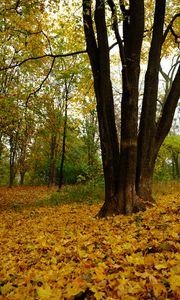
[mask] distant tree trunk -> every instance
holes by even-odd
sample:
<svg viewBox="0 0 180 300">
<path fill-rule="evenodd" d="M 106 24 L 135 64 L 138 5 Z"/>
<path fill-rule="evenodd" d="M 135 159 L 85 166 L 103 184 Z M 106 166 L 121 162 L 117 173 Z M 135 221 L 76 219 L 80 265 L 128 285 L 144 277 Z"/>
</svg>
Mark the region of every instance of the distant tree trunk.
<svg viewBox="0 0 180 300">
<path fill-rule="evenodd" d="M 20 185 L 23 186 L 24 184 L 24 182 L 26 171 L 20 171 Z"/>
<path fill-rule="evenodd" d="M 20 178 L 20 184 L 21 186 L 24 185 L 24 181 L 26 172 L 26 161 L 25 163 L 27 152 L 26 153 L 27 149 L 27 138 L 28 134 L 26 130 L 25 131 L 25 137 L 22 137 L 21 145 L 20 148 L 21 148 L 20 151 L 20 156 L 18 164 L 19 166 L 20 172 L 19 170 Z"/>
<path fill-rule="evenodd" d="M 96 113 L 94 110 L 89 112 L 88 116 L 85 116 L 85 143 L 87 147 L 87 158 L 88 164 L 89 166 L 93 166 L 95 161 L 95 156 L 97 152 L 98 147 L 98 143 L 96 139 L 97 132 L 98 128 L 97 130 L 98 123 L 97 125 L 97 118 Z"/>
<path fill-rule="evenodd" d="M 53 133 L 51 137 L 51 149 L 50 160 L 49 175 L 49 179 L 48 186 L 53 186 L 51 185 L 55 184 L 55 174 L 56 170 L 55 161 L 56 143 L 57 135 Z"/>
<path fill-rule="evenodd" d="M 172 175 L 174 180 L 177 179 L 179 179 L 180 178 L 179 169 L 179 153 L 175 151 L 172 151 Z"/>
<path fill-rule="evenodd" d="M 65 80 L 65 109 L 64 122 L 63 133 L 62 150 L 61 160 L 59 176 L 59 180 L 58 191 L 61 189 L 63 182 L 63 170 L 65 159 L 66 145 L 66 141 L 67 125 L 67 118 L 68 114 L 67 116 L 68 108 L 68 88 L 66 78 Z"/>
<path fill-rule="evenodd" d="M 2 158 L 3 147 L 2 138 L 2 134 L 0 132 L 0 161 Z"/>
<path fill-rule="evenodd" d="M 9 139 L 10 145 L 10 151 L 9 168 L 10 172 L 9 177 L 9 187 L 12 187 L 13 186 L 16 173 L 16 161 L 17 147 L 17 143 L 16 138 L 17 140 L 17 133 L 15 137 L 14 136 L 10 136 L 10 141 Z"/>
</svg>

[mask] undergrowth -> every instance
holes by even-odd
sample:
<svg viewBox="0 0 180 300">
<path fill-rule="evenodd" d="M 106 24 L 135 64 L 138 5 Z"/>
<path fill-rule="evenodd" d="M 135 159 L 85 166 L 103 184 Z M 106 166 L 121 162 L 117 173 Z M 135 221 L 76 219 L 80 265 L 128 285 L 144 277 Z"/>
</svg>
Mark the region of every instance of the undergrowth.
<svg viewBox="0 0 180 300">
<path fill-rule="evenodd" d="M 98 203 L 104 200 L 104 185 L 102 181 L 98 181 L 92 180 L 86 183 L 80 183 L 76 185 L 71 185 L 65 186 L 59 191 L 55 191 L 42 200 L 36 201 L 36 205 L 38 206 L 45 205 L 56 205 L 74 203 L 78 203 L 89 204 L 89 205 Z"/>
</svg>

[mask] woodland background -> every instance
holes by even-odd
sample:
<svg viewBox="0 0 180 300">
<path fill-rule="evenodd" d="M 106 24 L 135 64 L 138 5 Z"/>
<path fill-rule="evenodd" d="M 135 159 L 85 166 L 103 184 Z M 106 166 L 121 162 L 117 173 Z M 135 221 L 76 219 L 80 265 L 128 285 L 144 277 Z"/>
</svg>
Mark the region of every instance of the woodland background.
<svg viewBox="0 0 180 300">
<path fill-rule="evenodd" d="M 47 1 L 48 3 L 31 1 L 25 4 L 14 4 L 9 1 L 4 1 L 1 8 L 1 28 L 0 35 L 1 45 L 0 49 L 1 53 L 0 60 L 1 67 L 0 80 L 0 185 L 35 185 L 72 184 L 82 181 L 86 181 L 96 177 L 102 177 L 101 157 L 96 107 L 92 75 L 87 54 L 83 53 L 67 56 L 66 53 L 77 53 L 84 48 L 84 36 L 82 27 L 81 8 L 76 1 L 65 2 Z M 172 128 L 159 153 L 154 178 L 158 180 L 174 180 L 179 179 L 180 175 L 179 167 L 180 133 L 179 105 L 178 105 L 173 123 Z M 159 111 L 163 105 L 162 100 L 169 88 L 178 65 L 178 49 L 174 48 L 172 36 L 168 38 L 164 48 L 160 71 L 161 86 L 158 97 Z M 119 64 L 118 51 L 113 47 L 112 61 L 113 66 L 111 71 L 115 101 L 116 120 L 117 126 L 120 130 L 119 114 L 120 110 L 121 85 L 119 74 Z M 151 34 L 147 32 L 146 39 L 143 46 L 142 73 L 141 85 L 143 86 L 143 77 L 147 54 L 147 45 Z M 170 9 L 176 10 L 177 4 L 175 0 L 167 12 L 171 13 Z M 151 12 L 151 4 L 147 1 L 146 5 Z M 149 26 L 150 19 L 146 18 L 147 26 Z M 55 53 L 56 58 L 50 56 Z M 141 100 L 138 107 L 141 108 Z"/>
</svg>

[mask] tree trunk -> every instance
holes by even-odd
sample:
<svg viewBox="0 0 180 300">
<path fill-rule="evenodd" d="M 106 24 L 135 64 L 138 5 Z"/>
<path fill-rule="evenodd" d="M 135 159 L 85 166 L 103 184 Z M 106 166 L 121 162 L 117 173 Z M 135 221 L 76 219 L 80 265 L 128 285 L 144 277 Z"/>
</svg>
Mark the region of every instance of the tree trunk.
<svg viewBox="0 0 180 300">
<path fill-rule="evenodd" d="M 20 185 L 23 186 L 24 184 L 25 175 L 26 171 L 20 171 Z"/>
<path fill-rule="evenodd" d="M 116 213 L 124 213 L 124 207 L 119 202 L 117 192 L 118 194 L 119 174 L 119 149 L 118 140 L 115 122 L 114 108 L 112 88 L 110 77 L 109 44 L 108 46 L 107 32 L 105 20 L 105 12 L 104 1 L 96 0 L 95 19 L 98 43 L 96 40 L 92 22 L 91 9 L 91 1 L 83 0 L 83 7 L 84 27 L 87 45 L 87 49 L 91 64 L 94 80 L 94 86 L 97 103 L 97 109 L 99 128 L 101 146 L 105 186 L 105 201 L 104 205 L 99 213 L 99 216 Z"/>
<path fill-rule="evenodd" d="M 141 48 L 144 32 L 144 0 L 129 0 L 129 9 L 125 8 L 124 1 L 120 1 L 120 7 L 124 17 L 123 32 L 123 42 L 120 36 L 118 28 L 118 18 L 116 14 L 116 6 L 112 0 L 107 1 L 112 13 L 112 21 L 122 64 L 122 83 L 121 118 L 121 143 L 119 148 L 115 122 L 113 95 L 110 74 L 110 69 L 109 50 L 105 14 L 105 0 L 96 0 L 95 15 L 95 21 L 96 33 L 95 35 L 91 6 L 91 0 L 83 0 L 83 11 L 84 29 L 88 54 L 94 78 L 94 87 L 96 96 L 99 127 L 105 183 L 105 202 L 98 215 L 101 217 L 120 213 L 129 214 L 140 209 L 144 209 L 144 202 L 153 202 L 152 193 L 152 179 L 156 158 L 160 147 L 171 126 L 173 116 L 179 95 L 179 75 L 177 74 L 172 84 L 171 90 L 165 102 L 160 120 L 156 124 L 156 110 L 158 90 L 158 79 L 162 44 L 166 38 L 163 35 L 163 30 L 166 0 L 156 0 L 154 19 L 153 31 L 148 64 L 145 80 L 144 94 L 141 115 L 139 130 L 139 134 L 137 134 L 138 115 L 138 96 Z"/>
<path fill-rule="evenodd" d="M 99 213 L 100 217 L 107 215 L 123 213 L 130 214 L 132 213 L 136 198 L 135 186 L 137 135 L 137 121 L 139 66 L 140 54 L 143 34 L 144 18 L 143 1 L 131 1 L 131 14 L 130 22 L 126 19 L 124 24 L 125 46 L 124 53 L 129 59 L 123 63 L 123 91 L 122 104 L 121 127 L 121 153 L 119 149 L 117 134 L 115 122 L 113 96 L 110 75 L 109 49 L 105 19 L 105 12 L 104 1 L 96 1 L 95 20 L 97 35 L 97 44 L 92 25 L 90 1 L 83 1 L 84 13 L 84 26 L 88 52 L 92 68 L 94 79 L 94 84 L 97 102 L 97 107 L 102 154 L 103 166 L 105 182 L 105 202 Z M 133 28 L 137 28 L 137 33 L 136 38 L 132 39 L 131 33 Z M 109 4 L 113 12 L 114 3 L 110 1 Z M 133 12 L 138 9 L 140 12 L 138 16 Z M 129 120 L 129 114 L 131 114 L 131 120 Z M 121 44 L 119 46 L 121 53 Z"/>
<path fill-rule="evenodd" d="M 163 30 L 165 11 L 165 0 L 157 0 L 155 9 L 153 33 L 149 55 L 148 65 L 146 73 L 145 80 L 144 94 L 141 115 L 139 131 L 138 144 L 137 166 L 137 170 L 136 187 L 138 195 L 143 199 L 149 201 L 153 201 L 151 192 L 152 188 L 152 178 L 155 162 L 156 157 L 158 152 L 157 150 L 157 146 L 155 142 L 156 130 L 157 130 L 156 121 L 156 110 L 158 90 L 158 78 L 160 66 L 160 59 L 162 43 L 163 35 Z"/>
<path fill-rule="evenodd" d="M 17 151 L 16 146 L 16 142 L 17 136 L 13 137 L 14 136 L 10 137 L 10 151 L 9 168 L 10 171 L 9 176 L 9 187 L 11 188 L 13 186 L 16 172 L 15 167 L 16 151 Z"/>
<path fill-rule="evenodd" d="M 148 139 L 146 135 L 144 137 L 144 145 L 141 144 L 142 132 L 145 128 L 143 128 L 142 121 L 145 115 L 141 114 L 140 135 L 139 133 L 138 148 L 137 175 L 137 192 L 140 197 L 146 201 L 154 202 L 152 195 L 152 180 L 155 164 L 159 149 L 168 133 L 171 127 L 175 110 L 179 99 L 180 93 L 180 66 L 179 66 L 168 95 L 165 101 L 161 116 L 158 121 L 155 125 L 155 129 L 150 132 L 151 134 Z M 150 106 L 152 102 L 152 98 L 151 97 Z M 151 126 L 149 124 L 149 131 Z"/>
<path fill-rule="evenodd" d="M 61 162 L 60 166 L 59 179 L 58 192 L 61 188 L 63 183 L 63 170 L 65 159 L 66 145 L 66 141 L 67 125 L 67 118 L 68 114 L 67 116 L 68 106 L 68 91 L 67 82 L 65 78 L 65 108 L 64 123 L 63 134 L 62 151 Z"/>
<path fill-rule="evenodd" d="M 180 176 L 179 175 L 179 153 L 176 151 L 172 150 L 172 171 L 173 179 L 178 180 Z"/>
<path fill-rule="evenodd" d="M 125 58 L 122 75 L 123 84 L 122 88 L 123 92 L 121 104 L 121 135 L 120 168 L 120 189 L 123 200 L 125 204 L 125 214 L 131 214 L 137 206 L 137 200 L 135 183 L 136 179 L 136 168 L 137 146 L 137 135 L 138 113 L 138 91 L 140 67 L 140 56 L 143 36 L 144 28 L 144 8 L 143 1 L 135 0 L 130 1 L 129 11 L 124 12 L 123 34 L 124 38 L 124 56 Z"/>
<path fill-rule="evenodd" d="M 53 186 L 51 185 L 55 184 L 55 155 L 56 145 L 56 141 L 57 137 L 56 134 L 52 133 L 51 140 L 51 150 L 50 161 L 49 174 L 49 178 L 48 187 Z"/>
<path fill-rule="evenodd" d="M 2 135 L 0 132 L 0 162 L 2 158 L 3 146 L 4 148 L 4 146 L 2 142 Z"/>
</svg>

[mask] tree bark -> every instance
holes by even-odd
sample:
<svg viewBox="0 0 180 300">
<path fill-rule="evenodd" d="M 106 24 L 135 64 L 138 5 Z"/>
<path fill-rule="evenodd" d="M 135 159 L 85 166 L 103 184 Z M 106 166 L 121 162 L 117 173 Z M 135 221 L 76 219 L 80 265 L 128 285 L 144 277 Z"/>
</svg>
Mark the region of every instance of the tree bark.
<svg viewBox="0 0 180 300">
<path fill-rule="evenodd" d="M 149 55 L 148 65 L 146 73 L 145 80 L 144 94 L 141 115 L 139 130 L 138 142 L 137 165 L 137 171 L 136 186 L 137 192 L 139 197 L 145 200 L 153 202 L 152 193 L 152 177 L 155 164 L 155 160 L 157 155 L 157 146 L 155 142 L 156 133 L 157 129 L 156 120 L 156 111 L 157 101 L 159 74 L 160 64 L 161 50 L 163 38 L 163 29 L 165 13 L 166 0 L 157 0 L 155 10 L 154 17 L 154 21 L 153 32 L 150 50 Z"/>
<path fill-rule="evenodd" d="M 55 167 L 56 167 L 55 164 L 55 155 L 56 145 L 57 147 L 56 142 L 57 144 L 56 140 L 57 138 L 56 134 L 52 133 L 51 140 L 51 148 L 50 161 L 49 174 L 49 178 L 48 187 L 53 186 L 51 185 L 55 184 L 55 170 L 56 172 Z"/>
<path fill-rule="evenodd" d="M 97 33 L 97 42 L 96 40 L 92 22 L 91 7 L 91 1 L 83 0 L 83 8 L 84 28 L 88 53 L 92 69 L 94 80 L 94 86 L 97 103 L 97 109 L 99 128 L 101 146 L 105 186 L 105 201 L 104 205 L 99 213 L 99 216 L 116 213 L 124 213 L 124 207 L 118 201 L 119 169 L 119 149 L 117 133 L 115 122 L 114 108 L 112 86 L 110 76 L 109 46 L 108 44 L 107 31 L 105 19 L 105 8 L 104 1 L 98 0 L 96 1 L 95 16 L 95 22 Z"/>
<path fill-rule="evenodd" d="M 151 132 L 151 140 L 153 140 L 153 148 L 149 149 L 149 144 L 147 139 L 147 144 L 145 144 L 146 152 L 142 153 L 146 159 L 142 168 L 141 164 L 137 164 L 137 186 L 138 195 L 143 199 L 151 202 L 155 202 L 152 196 L 152 181 L 153 173 L 157 156 L 160 148 L 171 127 L 175 110 L 180 96 L 180 67 L 179 67 L 172 83 L 171 88 L 167 97 L 164 104 L 161 116 L 156 124 L 155 131 Z M 138 147 L 142 150 L 140 142 L 140 138 Z M 139 169 L 141 166 L 141 173 L 139 173 Z M 139 149 L 139 155 L 141 153 Z M 142 160 L 139 161 L 142 163 Z"/>
<path fill-rule="evenodd" d="M 67 124 L 67 118 L 68 114 L 67 116 L 68 106 L 68 89 L 66 79 L 65 80 L 65 107 L 64 124 L 63 133 L 62 150 L 61 162 L 60 166 L 59 179 L 58 192 L 61 188 L 63 183 L 63 170 L 65 159 L 66 144 L 66 140 Z"/>
<path fill-rule="evenodd" d="M 9 168 L 10 171 L 9 176 L 9 187 L 11 188 L 13 186 L 16 173 L 16 164 L 15 166 L 16 162 L 17 148 L 17 139 L 18 133 L 16 133 L 15 136 L 10 136 L 10 151 Z"/>
<path fill-rule="evenodd" d="M 128 59 L 124 62 L 123 69 L 123 90 L 122 103 L 121 126 L 121 153 L 119 149 L 117 134 L 115 122 L 113 96 L 110 75 L 109 49 L 105 19 L 105 10 L 104 1 L 96 1 L 95 20 L 97 35 L 97 43 L 93 29 L 91 13 L 91 1 L 83 1 L 84 15 L 84 27 L 88 52 L 92 68 L 94 79 L 94 85 L 96 96 L 102 154 L 103 166 L 105 182 L 105 202 L 99 213 L 100 217 L 111 214 L 115 214 L 122 213 L 131 214 L 136 200 L 135 184 L 136 168 L 137 129 L 138 104 L 138 93 L 139 67 L 141 47 L 143 35 L 144 21 L 144 14 L 143 1 L 130 1 L 130 5 L 131 9 L 129 14 L 130 20 L 125 19 L 124 26 L 125 46 L 122 50 L 122 44 L 119 44 L 121 56 L 125 55 Z M 136 38 L 132 39 L 132 30 L 137 27 Z M 109 4 L 114 15 L 114 4 L 111 0 Z M 136 9 L 140 12 L 138 15 L 134 13 Z M 131 114 L 131 120 L 129 120 L 129 114 Z"/>
<path fill-rule="evenodd" d="M 137 133 L 138 121 L 138 102 L 140 63 L 141 49 L 144 31 L 144 0 L 129 0 L 129 6 L 128 10 L 120 0 L 120 8 L 124 16 L 123 27 L 123 42 L 118 29 L 118 19 L 116 13 L 116 6 L 112 0 L 107 1 L 112 13 L 112 21 L 122 64 L 122 88 L 121 111 L 121 142 L 119 147 L 115 123 L 113 95 L 110 74 L 110 69 L 109 50 L 105 14 L 105 0 L 96 0 L 95 15 L 95 19 L 96 35 L 94 29 L 93 18 L 91 10 L 91 0 L 83 0 L 83 11 L 84 29 L 88 54 L 94 78 L 94 86 L 97 102 L 97 108 L 105 184 L 105 201 L 98 215 L 101 217 L 120 213 L 129 214 L 140 209 L 145 209 L 144 202 L 153 202 L 152 193 L 152 179 L 156 158 L 160 147 L 171 126 L 173 116 L 178 99 L 180 86 L 178 72 L 174 80 L 169 94 L 166 99 L 160 120 L 156 124 L 156 112 L 160 63 L 162 43 L 164 42 L 163 30 L 165 13 L 166 0 L 156 0 L 153 31 L 145 82 L 143 101 L 139 129 L 139 134 Z"/>
<path fill-rule="evenodd" d="M 122 195 L 125 206 L 125 214 L 131 214 L 134 210 L 135 206 L 137 206 L 136 202 L 137 200 L 135 183 L 136 181 L 136 168 L 137 146 L 137 135 L 138 113 L 138 91 L 140 67 L 140 58 L 144 27 L 144 6 L 142 0 L 133 0 L 129 1 L 130 5 L 129 10 L 124 12 L 123 34 L 124 38 L 124 45 L 125 65 L 123 68 L 122 76 L 123 84 L 123 93 L 121 103 L 121 129 L 120 174 L 120 194 Z"/>
<path fill-rule="evenodd" d="M 23 186 L 24 184 L 24 182 L 26 171 L 20 171 L 20 185 Z"/>
</svg>

